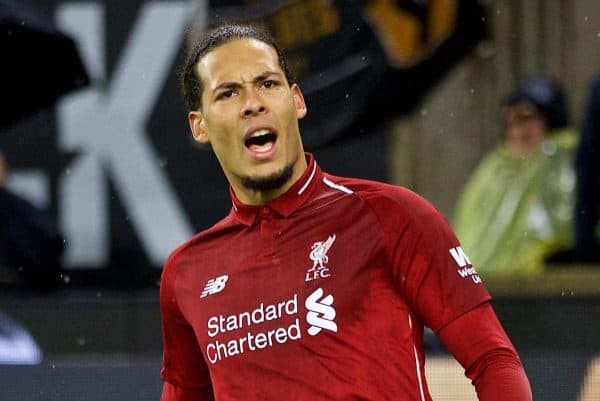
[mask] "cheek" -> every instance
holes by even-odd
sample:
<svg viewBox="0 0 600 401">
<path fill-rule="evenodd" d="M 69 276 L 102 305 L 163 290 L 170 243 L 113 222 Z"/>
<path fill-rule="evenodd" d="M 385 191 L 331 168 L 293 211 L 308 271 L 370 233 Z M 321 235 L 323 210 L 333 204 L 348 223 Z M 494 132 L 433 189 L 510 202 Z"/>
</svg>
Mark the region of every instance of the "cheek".
<svg viewBox="0 0 600 401">
<path fill-rule="evenodd" d="M 228 117 L 223 113 L 211 113 L 212 115 L 206 119 L 206 128 L 208 132 L 211 142 L 216 141 L 220 142 L 224 142 L 232 140 L 235 136 L 236 126 L 234 120 Z"/>
</svg>

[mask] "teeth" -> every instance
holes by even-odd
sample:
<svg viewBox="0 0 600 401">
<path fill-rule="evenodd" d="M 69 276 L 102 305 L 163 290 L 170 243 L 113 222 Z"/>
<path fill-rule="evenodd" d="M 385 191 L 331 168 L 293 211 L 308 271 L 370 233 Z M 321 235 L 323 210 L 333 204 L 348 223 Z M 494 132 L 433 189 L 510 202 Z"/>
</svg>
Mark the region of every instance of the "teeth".
<svg viewBox="0 0 600 401">
<path fill-rule="evenodd" d="M 270 131 L 266 129 L 261 129 L 259 130 L 258 130 L 253 133 L 252 133 L 250 137 L 256 137 L 268 134 Z"/>
<path fill-rule="evenodd" d="M 252 150 L 258 153 L 263 153 L 268 151 L 272 148 L 273 144 L 271 143 L 266 144 L 261 146 L 254 146 L 253 145 Z"/>
</svg>

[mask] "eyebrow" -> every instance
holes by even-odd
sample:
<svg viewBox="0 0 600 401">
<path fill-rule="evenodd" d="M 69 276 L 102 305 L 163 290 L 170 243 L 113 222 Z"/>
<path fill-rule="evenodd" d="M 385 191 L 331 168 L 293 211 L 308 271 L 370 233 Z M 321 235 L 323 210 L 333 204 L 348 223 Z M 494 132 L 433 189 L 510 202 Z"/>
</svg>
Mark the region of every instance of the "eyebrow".
<svg viewBox="0 0 600 401">
<path fill-rule="evenodd" d="M 282 77 L 281 73 L 274 71 L 269 71 L 269 70 L 260 74 L 251 80 L 252 83 L 257 83 L 262 81 L 273 75 L 280 77 Z M 225 82 L 216 86 L 212 91 L 213 93 L 220 90 L 238 88 L 242 86 L 239 82 Z"/>
</svg>

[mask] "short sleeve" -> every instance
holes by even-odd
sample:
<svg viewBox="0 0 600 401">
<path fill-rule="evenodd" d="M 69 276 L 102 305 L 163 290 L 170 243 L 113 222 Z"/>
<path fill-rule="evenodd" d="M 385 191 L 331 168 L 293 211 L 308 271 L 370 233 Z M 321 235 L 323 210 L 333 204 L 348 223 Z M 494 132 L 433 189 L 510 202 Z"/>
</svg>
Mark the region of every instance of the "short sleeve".
<svg viewBox="0 0 600 401">
<path fill-rule="evenodd" d="M 444 217 L 432 205 L 416 194 L 406 189 L 395 187 L 393 191 L 377 203 L 375 207 L 384 230 L 384 236 L 394 278 L 399 290 L 413 312 L 420 321 L 436 332 L 458 317 L 490 299 L 488 292 L 459 243 Z"/>
<path fill-rule="evenodd" d="M 163 391 L 161 401 L 185 401 L 189 399 L 204 400 L 213 400 L 210 376 L 192 327 L 189 324 L 181 312 L 178 305 L 175 290 L 176 267 L 170 259 L 166 263 L 161 277 L 160 296 L 160 304 L 162 320 L 163 344 L 163 357 L 161 373 L 161 378 L 166 382 Z M 204 394 L 203 398 L 198 396 Z"/>
</svg>

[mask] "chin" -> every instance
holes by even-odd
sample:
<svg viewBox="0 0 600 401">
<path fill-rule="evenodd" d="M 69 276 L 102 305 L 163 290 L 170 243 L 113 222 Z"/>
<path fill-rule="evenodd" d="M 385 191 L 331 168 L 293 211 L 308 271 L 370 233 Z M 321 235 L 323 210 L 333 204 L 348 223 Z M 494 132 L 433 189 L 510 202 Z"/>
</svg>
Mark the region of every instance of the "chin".
<svg viewBox="0 0 600 401">
<path fill-rule="evenodd" d="M 291 179 L 293 172 L 293 164 L 290 164 L 278 169 L 268 169 L 271 171 L 260 174 L 255 174 L 244 176 L 242 178 L 242 185 L 248 189 L 260 191 L 266 191 L 278 189 L 282 187 Z"/>
</svg>

